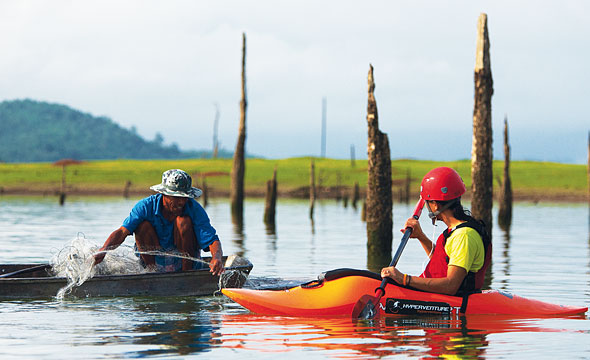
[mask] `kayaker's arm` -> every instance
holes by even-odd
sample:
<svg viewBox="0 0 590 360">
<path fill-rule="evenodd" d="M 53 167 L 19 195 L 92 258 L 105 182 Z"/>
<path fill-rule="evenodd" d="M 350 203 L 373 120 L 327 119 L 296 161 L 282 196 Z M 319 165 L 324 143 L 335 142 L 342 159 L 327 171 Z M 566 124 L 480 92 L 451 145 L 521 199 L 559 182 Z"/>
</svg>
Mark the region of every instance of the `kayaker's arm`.
<svg viewBox="0 0 590 360">
<path fill-rule="evenodd" d="M 419 290 L 450 295 L 455 295 L 464 279 L 467 274 L 466 270 L 458 266 L 450 265 L 447 271 L 447 277 L 441 278 L 424 278 L 417 276 L 412 276 L 408 278 L 406 274 L 406 284 Z M 381 270 L 381 277 L 389 277 L 399 284 L 404 284 L 404 274 L 392 266 Z"/>
<path fill-rule="evenodd" d="M 430 258 L 434 246 L 433 242 L 425 235 L 421 228 L 419 221 L 412 217 L 405 222 L 404 229 L 400 230 L 403 233 L 407 227 L 412 228 L 412 233 L 409 238 L 415 238 L 419 240 L 423 248 Z"/>
<path fill-rule="evenodd" d="M 95 264 L 102 262 L 106 254 L 105 251 L 114 249 L 121 245 L 124 241 L 131 233 L 124 227 L 120 227 L 120 228 L 111 233 L 107 239 L 104 244 L 99 250 L 99 252 L 94 255 L 95 260 Z"/>
</svg>

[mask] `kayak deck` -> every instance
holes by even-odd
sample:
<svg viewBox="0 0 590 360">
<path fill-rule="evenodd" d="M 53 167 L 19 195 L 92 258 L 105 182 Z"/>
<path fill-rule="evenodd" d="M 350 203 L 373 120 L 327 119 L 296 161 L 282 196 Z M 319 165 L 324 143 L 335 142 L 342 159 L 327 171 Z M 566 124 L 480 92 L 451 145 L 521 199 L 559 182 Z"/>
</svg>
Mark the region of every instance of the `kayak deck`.
<svg viewBox="0 0 590 360">
<path fill-rule="evenodd" d="M 368 271 L 349 269 L 338 269 L 326 273 L 318 280 L 285 290 L 222 289 L 222 293 L 254 313 L 270 315 L 299 316 L 351 316 L 354 307 L 361 296 L 374 294 L 382 279 L 379 275 Z M 526 298 L 495 290 L 488 290 L 469 296 L 465 314 L 500 314 L 524 316 L 563 316 L 587 313 L 588 307 L 564 306 Z M 379 303 L 384 315 L 420 315 L 459 314 L 463 299 L 462 297 L 425 292 L 401 286 L 392 282 L 385 287 L 386 292 Z"/>
</svg>

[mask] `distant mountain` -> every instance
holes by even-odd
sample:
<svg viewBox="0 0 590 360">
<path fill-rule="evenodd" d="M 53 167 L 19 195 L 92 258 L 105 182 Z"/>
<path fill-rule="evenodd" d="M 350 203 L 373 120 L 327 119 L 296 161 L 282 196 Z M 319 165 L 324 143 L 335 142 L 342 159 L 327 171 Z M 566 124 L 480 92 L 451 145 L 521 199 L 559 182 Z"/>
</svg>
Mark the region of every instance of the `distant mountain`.
<svg viewBox="0 0 590 360">
<path fill-rule="evenodd" d="M 176 144 L 164 145 L 162 136 L 158 134 L 153 141 L 146 141 L 134 131 L 123 128 L 107 117 L 96 117 L 62 105 L 28 100 L 0 101 L 0 161 L 9 162 L 25 162 L 54 161 L 65 158 L 84 160 L 111 159 L 158 159 L 203 158 L 211 157 L 211 151 L 181 151 Z M 220 150 L 218 156 L 231 158 L 233 153 Z"/>
</svg>

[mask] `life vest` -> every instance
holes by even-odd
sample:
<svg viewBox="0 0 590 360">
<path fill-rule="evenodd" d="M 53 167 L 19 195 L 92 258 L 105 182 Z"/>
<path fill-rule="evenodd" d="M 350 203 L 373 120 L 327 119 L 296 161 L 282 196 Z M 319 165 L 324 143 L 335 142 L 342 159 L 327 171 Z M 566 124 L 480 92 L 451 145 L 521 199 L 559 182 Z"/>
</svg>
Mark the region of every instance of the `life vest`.
<svg viewBox="0 0 590 360">
<path fill-rule="evenodd" d="M 469 227 L 477 231 L 483 241 L 484 249 L 484 263 L 481 269 L 476 272 L 469 271 L 461 285 L 457 293 L 458 294 L 472 293 L 480 290 L 483 286 L 486 271 L 491 261 L 492 246 L 491 241 L 486 231 L 483 222 L 471 220 L 456 226 L 453 230 L 463 227 Z M 446 277 L 449 263 L 449 257 L 445 250 L 445 243 L 452 233 L 448 228 L 438 237 L 434 251 L 426 268 L 420 277 L 429 278 L 439 278 Z"/>
</svg>

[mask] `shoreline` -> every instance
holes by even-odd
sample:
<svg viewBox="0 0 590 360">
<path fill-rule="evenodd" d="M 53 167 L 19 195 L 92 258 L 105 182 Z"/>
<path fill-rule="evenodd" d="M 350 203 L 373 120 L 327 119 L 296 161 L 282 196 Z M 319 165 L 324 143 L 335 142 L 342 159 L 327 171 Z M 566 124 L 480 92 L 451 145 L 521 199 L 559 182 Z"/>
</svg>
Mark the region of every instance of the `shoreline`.
<svg viewBox="0 0 590 360">
<path fill-rule="evenodd" d="M 577 192 L 568 191 L 556 192 L 554 191 L 550 192 L 530 190 L 530 191 L 515 190 L 513 193 L 513 202 L 520 202 L 545 203 L 551 202 L 556 203 L 590 203 L 590 195 L 581 195 Z M 145 197 L 154 194 L 152 190 L 129 189 L 126 196 L 124 190 L 106 187 L 86 188 L 71 187 L 66 190 L 66 196 L 94 197 L 99 196 L 112 197 Z M 0 199 L 2 195 L 17 196 L 41 196 L 48 197 L 52 196 L 59 197 L 61 191 L 53 187 L 41 187 L 30 189 L 19 187 L 2 187 L 0 190 Z M 339 200 L 343 198 L 351 198 L 351 188 L 335 187 L 324 187 L 317 190 L 316 199 L 328 199 Z M 309 187 L 304 187 L 295 189 L 278 190 L 277 198 L 309 199 Z M 229 191 L 222 189 L 208 188 L 208 198 L 229 198 Z M 245 189 L 245 196 L 248 198 L 265 198 L 265 191 L 254 189 Z M 410 194 L 409 199 L 418 199 L 420 193 L 416 192 Z M 360 189 L 360 197 L 361 202 L 365 195 L 364 189 Z M 394 203 L 401 203 L 399 196 L 394 195 Z M 470 195 L 468 192 L 463 198 L 470 201 Z M 497 201 L 498 191 L 494 193 L 494 201 Z"/>
</svg>

